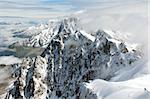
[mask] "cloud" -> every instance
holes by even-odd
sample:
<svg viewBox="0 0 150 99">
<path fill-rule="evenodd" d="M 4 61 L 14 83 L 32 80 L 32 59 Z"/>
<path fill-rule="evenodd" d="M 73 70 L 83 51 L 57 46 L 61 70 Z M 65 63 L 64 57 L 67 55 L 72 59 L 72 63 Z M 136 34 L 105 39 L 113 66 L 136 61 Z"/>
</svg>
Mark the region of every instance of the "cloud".
<svg viewBox="0 0 150 99">
<path fill-rule="evenodd" d="M 14 0 L 0 0 L 0 16 L 11 16 L 32 17 L 37 18 L 41 17 L 45 18 L 50 17 L 48 18 L 59 16 L 67 16 L 80 10 L 86 10 L 97 9 L 102 10 L 109 7 L 109 8 L 117 6 L 127 5 L 134 4 L 141 2 L 146 2 L 146 0 L 110 0 L 112 1 L 108 0 Z"/>
<path fill-rule="evenodd" d="M 118 3 L 111 2 L 113 1 L 107 0 L 102 0 L 105 1 L 105 4 L 101 3 L 101 5 L 100 6 L 96 6 L 86 7 L 85 12 L 82 13 L 77 15 L 81 20 L 81 21 L 85 28 L 89 31 L 100 29 L 107 29 L 117 31 L 119 31 L 123 33 L 132 33 L 133 36 L 130 37 L 130 41 L 132 42 L 141 43 L 141 42 L 146 44 L 148 39 L 147 40 L 148 30 L 148 17 L 149 17 L 147 13 L 148 13 L 148 9 L 147 2 L 144 0 L 127 0 L 126 3 L 121 2 L 119 2 L 123 0 L 112 0 L 117 2 Z M 84 2 L 85 0 L 81 1 Z M 93 0 L 95 1 L 97 0 Z M 107 1 L 107 4 L 106 2 Z"/>
<path fill-rule="evenodd" d="M 47 17 L 54 16 L 54 17 L 58 16 L 62 16 L 66 14 L 69 15 L 67 14 L 71 13 L 74 9 L 73 5 L 68 2 L 62 2 L 58 0 L 55 1 L 51 0 L 14 0 L 16 1 L 12 0 L 0 0 L 0 16 L 11 16 L 28 17 L 44 17 L 42 18 Z"/>
<path fill-rule="evenodd" d="M 11 65 L 9 64 L 21 63 L 21 59 L 18 58 L 13 56 L 1 56 L 0 59 L 0 64 Z"/>
<path fill-rule="evenodd" d="M 100 0 L 84 1 L 86 0 L 79 1 L 81 0 L 77 0 L 73 2 L 77 2 L 76 3 L 80 2 L 80 6 L 84 4 L 83 9 L 85 10 L 81 13 L 76 13 L 73 15 L 79 17 L 84 29 L 91 32 L 96 31 L 99 29 L 103 29 L 117 31 L 122 35 L 126 35 L 131 34 L 125 39 L 126 43 L 127 41 L 130 43 L 134 43 L 138 44 L 140 49 L 143 51 L 146 58 L 148 57 L 148 32 L 149 26 L 148 28 L 148 23 L 150 23 L 150 19 L 149 21 L 150 15 L 148 15 L 148 11 L 150 10 L 148 7 L 148 1 L 146 0 Z"/>
</svg>

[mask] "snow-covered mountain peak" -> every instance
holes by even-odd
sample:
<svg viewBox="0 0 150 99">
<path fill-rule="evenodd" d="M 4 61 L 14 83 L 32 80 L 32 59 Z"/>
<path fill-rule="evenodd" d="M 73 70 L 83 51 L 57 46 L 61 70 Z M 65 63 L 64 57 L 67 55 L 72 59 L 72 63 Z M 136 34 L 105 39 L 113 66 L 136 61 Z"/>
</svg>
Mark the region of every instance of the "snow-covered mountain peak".
<svg viewBox="0 0 150 99">
<path fill-rule="evenodd" d="M 35 36 L 31 37 L 30 39 L 25 41 L 23 44 L 26 46 L 40 47 L 41 46 L 46 47 L 48 44 L 52 39 L 53 38 L 57 35 L 63 35 L 64 37 L 68 37 L 68 35 L 75 35 L 75 33 L 79 31 L 81 27 L 79 24 L 78 19 L 76 18 L 70 17 L 72 18 L 66 18 L 60 21 L 53 21 L 49 22 L 47 28 L 42 30 L 41 31 L 40 33 Z"/>
<path fill-rule="evenodd" d="M 24 42 L 25 46 L 41 47 L 45 46 L 45 49 L 41 55 L 31 58 L 29 57 L 24 59 L 22 63 L 17 65 L 20 69 L 14 73 L 19 73 L 17 76 L 18 78 L 8 92 L 6 96 L 8 99 L 11 97 L 19 98 L 20 97 L 27 99 L 33 98 L 46 99 L 70 99 L 74 98 L 79 99 L 95 99 L 96 95 L 90 93 L 88 89 L 84 87 L 84 82 L 88 82 L 95 79 L 102 79 L 107 81 L 114 77 L 116 72 L 122 68 L 129 66 L 133 66 L 131 65 L 140 58 L 139 54 L 134 52 L 137 49 L 128 50 L 128 46 L 123 42 L 118 40 L 108 33 L 104 31 L 100 30 L 95 33 L 95 35 L 92 35 L 84 31 L 78 24 L 78 19 L 74 18 L 67 18 L 60 21 L 50 23 L 47 29 L 42 30 L 42 32 L 33 37 L 28 41 Z"/>
<path fill-rule="evenodd" d="M 71 33 L 74 34 L 75 32 L 80 30 L 81 26 L 79 24 L 79 19 L 75 18 L 71 17 L 73 18 L 67 18 L 63 20 L 62 20 L 59 32 L 64 31 L 67 33 Z"/>
</svg>

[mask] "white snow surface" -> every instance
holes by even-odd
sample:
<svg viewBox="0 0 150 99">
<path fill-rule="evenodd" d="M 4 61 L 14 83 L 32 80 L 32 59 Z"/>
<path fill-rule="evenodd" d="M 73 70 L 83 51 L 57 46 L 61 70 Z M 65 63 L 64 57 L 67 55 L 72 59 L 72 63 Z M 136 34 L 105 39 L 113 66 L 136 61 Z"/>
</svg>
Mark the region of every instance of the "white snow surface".
<svg viewBox="0 0 150 99">
<path fill-rule="evenodd" d="M 147 64 L 141 64 L 144 63 L 143 60 L 141 60 L 134 64 L 134 65 L 136 64 L 137 65 L 132 67 L 132 66 L 121 69 L 120 70 L 116 72 L 116 76 L 109 81 L 102 80 L 100 79 L 96 79 L 90 82 L 91 83 L 86 83 L 85 86 L 90 89 L 90 91 L 97 95 L 97 98 L 100 99 L 150 99 L 150 66 Z"/>
<path fill-rule="evenodd" d="M 95 41 L 95 37 L 89 34 L 82 30 L 80 31 L 82 35 L 89 39 L 93 42 Z"/>
<path fill-rule="evenodd" d="M 150 78 L 149 80 L 150 76 L 150 75 L 145 75 L 145 76 L 130 80 L 119 82 L 109 82 L 99 79 L 95 80 L 90 83 L 86 84 L 87 89 L 88 88 L 97 95 L 98 99 L 150 99 L 150 82 L 149 84 Z"/>
</svg>

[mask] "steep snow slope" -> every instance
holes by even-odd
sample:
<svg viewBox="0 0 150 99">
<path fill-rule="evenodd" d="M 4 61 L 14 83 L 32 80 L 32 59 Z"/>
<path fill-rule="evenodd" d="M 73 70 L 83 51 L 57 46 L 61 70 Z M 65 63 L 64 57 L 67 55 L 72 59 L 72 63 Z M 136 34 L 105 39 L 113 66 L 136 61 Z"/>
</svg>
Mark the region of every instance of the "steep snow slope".
<svg viewBox="0 0 150 99">
<path fill-rule="evenodd" d="M 96 94 L 98 99 L 150 99 L 150 82 L 149 84 L 150 80 L 150 74 L 146 75 L 145 75 L 141 77 L 125 81 L 119 82 L 109 82 L 99 79 L 95 80 L 90 83 L 87 83 L 86 86 L 88 88 L 94 93 Z"/>
<path fill-rule="evenodd" d="M 12 77 L 17 78 L 15 82 L 10 86 L 8 91 L 4 95 L 5 99 L 21 98 L 30 99 L 28 98 L 38 99 L 36 98 L 43 99 L 53 99 L 57 98 L 64 99 L 62 98 L 69 99 L 75 98 L 80 99 L 95 99 L 99 97 L 99 95 L 95 95 L 93 92 L 91 93 L 89 88 L 85 86 L 85 82 L 89 82 L 95 79 L 102 79 L 107 80 L 103 82 L 105 82 L 110 80 L 116 76 L 116 72 L 124 68 L 130 67 L 134 67 L 135 62 L 141 58 L 140 54 L 137 50 L 120 40 L 115 36 L 114 32 L 108 32 L 100 30 L 96 32 L 93 36 L 85 32 L 78 24 L 78 19 L 74 18 L 65 18 L 64 20 L 57 22 L 52 22 L 54 23 L 47 28 L 49 29 L 43 29 L 47 32 L 42 32 L 36 35 L 31 37 L 33 39 L 29 39 L 29 41 L 24 42 L 25 46 L 31 46 L 36 47 L 38 46 L 45 47 L 45 49 L 41 55 L 36 57 L 30 58 L 25 58 L 21 64 L 15 64 L 16 69 Z"/>
<path fill-rule="evenodd" d="M 91 83 L 86 83 L 86 87 L 90 89 L 90 91 L 96 94 L 97 94 L 98 97 L 96 98 L 101 99 L 135 99 L 150 99 L 150 82 L 149 84 L 150 78 L 150 65 L 148 63 L 146 64 L 145 60 L 141 59 L 140 61 L 134 62 L 136 63 L 132 65 L 134 66 L 128 66 L 124 68 L 123 68 L 116 72 L 114 77 L 112 77 L 110 81 L 106 81 L 99 79 L 89 82 Z"/>
</svg>

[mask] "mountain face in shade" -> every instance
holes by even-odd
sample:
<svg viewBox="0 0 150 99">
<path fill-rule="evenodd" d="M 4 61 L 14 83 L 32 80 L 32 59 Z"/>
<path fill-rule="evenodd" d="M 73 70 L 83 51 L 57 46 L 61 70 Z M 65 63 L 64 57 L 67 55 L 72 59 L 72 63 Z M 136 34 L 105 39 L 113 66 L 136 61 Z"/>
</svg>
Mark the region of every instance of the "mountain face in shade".
<svg viewBox="0 0 150 99">
<path fill-rule="evenodd" d="M 7 99 L 97 99 L 96 95 L 90 92 L 90 90 L 84 86 L 84 82 L 90 82 L 91 80 L 98 79 L 110 80 L 111 78 L 115 76 L 115 72 L 122 68 L 129 66 L 133 66 L 131 65 L 141 57 L 137 50 L 127 45 L 122 41 L 115 38 L 115 32 L 112 36 L 113 31 L 111 34 L 106 32 L 102 30 L 97 31 L 94 35 L 87 33 L 83 30 L 79 24 L 78 19 L 74 18 L 67 18 L 60 21 L 52 22 L 48 25 L 47 29 L 42 30 L 42 32 L 33 36 L 29 39 L 19 44 L 23 44 L 25 46 L 40 47 L 44 47 L 45 49 L 41 55 L 31 58 L 29 57 L 25 58 L 21 64 L 16 64 L 16 69 L 12 76 L 17 79 L 10 85 L 5 97 Z"/>
</svg>

